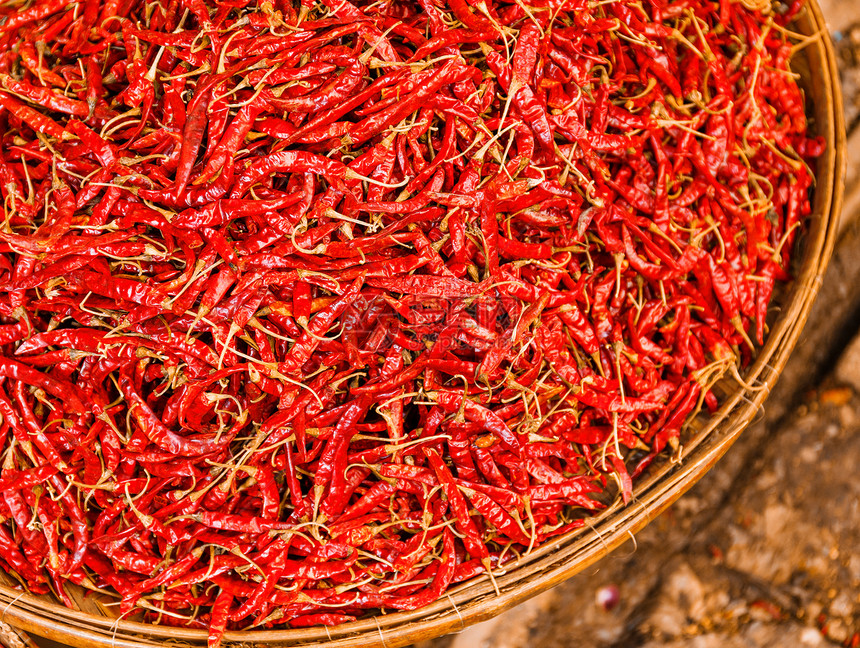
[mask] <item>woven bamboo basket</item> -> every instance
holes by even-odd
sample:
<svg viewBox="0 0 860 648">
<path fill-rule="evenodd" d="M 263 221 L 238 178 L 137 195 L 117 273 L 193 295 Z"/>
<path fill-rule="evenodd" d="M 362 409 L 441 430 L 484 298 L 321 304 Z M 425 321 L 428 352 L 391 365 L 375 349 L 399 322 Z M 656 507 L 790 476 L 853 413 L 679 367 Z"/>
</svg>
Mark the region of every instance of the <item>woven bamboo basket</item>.
<svg viewBox="0 0 860 648">
<path fill-rule="evenodd" d="M 809 0 L 793 28 L 809 38 L 793 61 L 794 69 L 801 74 L 812 128 L 827 141 L 827 150 L 817 163 L 813 210 L 792 285 L 779 299 L 779 315 L 771 326 L 767 341 L 744 376 L 747 385 L 756 384 L 755 391 L 729 380 L 719 385 L 722 405 L 715 414 L 696 418 L 679 455 L 654 467 L 635 487 L 633 504 L 624 507 L 619 501 L 594 518 L 589 526 L 556 538 L 495 576 L 497 590 L 486 576 L 478 577 L 451 590 L 446 597 L 420 610 L 385 614 L 331 628 L 235 632 L 226 633 L 224 643 L 246 646 L 290 646 L 340 648 L 395 648 L 455 631 L 492 617 L 548 589 L 602 558 L 651 521 L 698 481 L 730 447 L 761 408 L 799 338 L 834 247 L 842 198 L 846 140 L 836 58 L 817 1 Z M 206 646 L 207 632 L 115 619 L 107 608 L 81 590 L 70 592 L 80 609 L 68 609 L 49 596 L 34 596 L 13 588 L 10 580 L 0 573 L 0 620 L 37 635 L 83 648 L 139 648 L 157 646 Z"/>
</svg>

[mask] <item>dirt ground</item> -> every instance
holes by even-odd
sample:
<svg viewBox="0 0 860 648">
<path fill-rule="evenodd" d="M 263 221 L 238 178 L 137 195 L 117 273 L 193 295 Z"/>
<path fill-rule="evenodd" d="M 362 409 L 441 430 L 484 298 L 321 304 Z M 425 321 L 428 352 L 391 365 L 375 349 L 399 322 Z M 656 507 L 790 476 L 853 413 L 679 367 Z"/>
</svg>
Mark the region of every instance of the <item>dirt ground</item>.
<svg viewBox="0 0 860 648">
<path fill-rule="evenodd" d="M 726 456 L 686 495 L 627 544 L 582 574 L 498 617 L 454 635 L 418 644 L 413 648 L 732 648 L 860 646 L 860 482 L 856 478 L 860 457 L 860 157 L 860 0 L 827 0 L 821 4 L 839 55 L 849 136 L 849 160 L 841 239 L 807 327 L 760 420 L 749 428 Z"/>
</svg>

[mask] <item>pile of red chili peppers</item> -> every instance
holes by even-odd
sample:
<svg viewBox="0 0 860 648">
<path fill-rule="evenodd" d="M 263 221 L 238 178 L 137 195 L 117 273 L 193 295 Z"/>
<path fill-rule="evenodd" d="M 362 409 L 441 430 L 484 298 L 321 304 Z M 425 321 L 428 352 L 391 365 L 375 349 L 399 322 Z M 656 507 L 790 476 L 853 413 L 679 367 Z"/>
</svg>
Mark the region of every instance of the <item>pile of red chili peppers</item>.
<svg viewBox="0 0 860 648">
<path fill-rule="evenodd" d="M 211 645 L 228 629 L 342 623 L 381 610 L 411 610 L 436 600 L 455 583 L 500 569 L 545 541 L 578 526 L 618 494 L 629 500 L 633 481 L 663 449 L 678 450 L 685 421 L 701 407 L 716 408 L 712 384 L 750 359 L 765 336 L 773 283 L 788 279 L 789 259 L 810 206 L 811 162 L 825 144 L 807 135 L 805 100 L 788 65 L 796 37 L 786 26 L 802 4 L 691 0 L 318 0 L 11 0 L 0 11 L 0 181 L 5 217 L 0 229 L 0 436 L 0 565 L 33 592 L 54 594 L 71 606 L 67 582 L 113 597 L 116 616 L 142 613 L 153 622 L 209 629 Z"/>
</svg>

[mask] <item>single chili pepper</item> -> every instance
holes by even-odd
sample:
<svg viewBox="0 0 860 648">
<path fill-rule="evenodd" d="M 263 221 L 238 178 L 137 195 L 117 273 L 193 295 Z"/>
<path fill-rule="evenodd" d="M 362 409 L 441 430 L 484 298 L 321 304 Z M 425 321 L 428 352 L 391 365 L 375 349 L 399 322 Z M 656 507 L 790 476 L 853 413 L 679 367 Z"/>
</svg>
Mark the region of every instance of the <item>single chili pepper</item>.
<svg viewBox="0 0 860 648">
<path fill-rule="evenodd" d="M 49 117 L 18 101 L 5 92 L 0 91 L 0 106 L 23 121 L 35 131 L 58 139 L 62 137 L 63 128 L 55 121 Z"/>
<path fill-rule="evenodd" d="M 336 105 L 348 96 L 360 83 L 365 72 L 365 68 L 360 60 L 352 60 L 342 73 L 325 84 L 316 92 L 309 95 L 286 99 L 276 98 L 270 99 L 270 104 L 280 110 L 292 112 L 316 112 Z"/>
<path fill-rule="evenodd" d="M 13 474 L 7 474 L 7 471 L 3 470 L 3 476 L 0 480 L 0 490 L 4 491 L 8 489 L 20 490 L 32 487 L 43 482 L 52 475 L 58 473 L 58 468 L 51 465 L 46 465 L 25 470 L 17 471 L 12 471 Z"/>
<path fill-rule="evenodd" d="M 38 55 L 35 47 L 31 42 L 24 40 L 18 44 L 18 53 L 21 58 L 22 64 L 43 84 L 48 83 L 56 87 L 64 88 L 66 85 L 66 81 L 50 69 L 44 66 L 44 60 Z"/>
<path fill-rule="evenodd" d="M 526 546 L 530 545 L 530 540 L 525 534 L 523 529 L 505 509 L 483 493 L 472 489 L 464 489 L 465 493 L 476 509 L 480 511 L 484 518 L 494 526 L 498 531 L 514 541 Z"/>
<path fill-rule="evenodd" d="M 17 80 L 5 74 L 0 74 L 0 83 L 7 90 L 31 102 L 42 106 L 52 111 L 64 113 L 79 117 L 86 117 L 91 113 L 87 103 L 70 99 L 64 95 L 44 87 L 34 86 L 28 83 Z M 94 111 L 97 119 L 108 120 L 116 116 L 114 112 L 104 107 Z"/>
<path fill-rule="evenodd" d="M 578 344 L 580 344 L 585 352 L 592 356 L 596 356 L 599 350 L 599 343 L 596 335 L 590 323 L 585 317 L 583 313 L 573 304 L 565 304 L 559 308 L 558 313 L 560 319 L 569 327 L 568 329 Z"/>
<path fill-rule="evenodd" d="M 494 27 L 488 19 L 476 14 L 470 10 L 469 5 L 466 0 L 451 0 L 449 4 L 456 18 L 469 28 L 475 31 L 487 31 L 494 30 Z"/>
<path fill-rule="evenodd" d="M 70 0 L 52 0 L 37 3 L 22 11 L 18 11 L 10 16 L 5 16 L 6 20 L 0 27 L 0 32 L 4 33 L 15 31 L 27 24 L 31 22 L 38 21 L 64 9 L 70 2 Z"/>
<path fill-rule="evenodd" d="M 474 75 L 473 70 L 455 61 L 449 61 L 429 78 L 426 83 L 408 96 L 389 108 L 367 118 L 358 124 L 350 131 L 349 138 L 351 145 L 357 146 L 362 144 L 388 126 L 395 124 L 411 113 L 430 97 L 440 90 L 443 86 L 451 84 Z"/>
<path fill-rule="evenodd" d="M 453 511 L 458 529 L 464 534 L 464 542 L 467 550 L 473 557 L 484 560 L 488 555 L 486 545 L 480 541 L 477 529 L 469 516 L 465 501 L 456 484 L 453 477 L 438 453 L 434 450 L 425 448 L 423 451 L 443 488 L 449 505 Z"/>
<path fill-rule="evenodd" d="M 363 397 L 351 403 L 338 423 L 326 445 L 325 451 L 321 457 L 314 481 L 315 498 L 319 501 L 323 487 L 328 486 L 328 495 L 322 503 L 320 510 L 327 517 L 332 518 L 339 514 L 346 506 L 346 502 L 344 498 L 344 474 L 346 470 L 349 444 L 351 436 L 355 431 L 354 425 L 370 406 L 369 398 Z"/>
<path fill-rule="evenodd" d="M 349 191 L 343 181 L 350 176 L 349 169 L 342 164 L 314 154 L 303 151 L 285 151 L 272 154 L 250 166 L 237 180 L 229 198 L 239 198 L 256 182 L 263 177 L 268 176 L 277 171 L 306 172 L 312 172 L 323 176 L 336 187 L 340 190 Z"/>
<path fill-rule="evenodd" d="M 335 626 L 352 621 L 356 620 L 356 617 L 344 614 L 334 613 L 320 613 L 298 616 L 289 621 L 290 627 L 297 628 L 317 626 L 321 625 L 328 626 Z"/>
<path fill-rule="evenodd" d="M 201 144 L 208 120 L 207 113 L 211 97 L 211 91 L 208 87 L 197 93 L 190 104 L 187 116 L 185 121 L 179 158 L 176 171 L 176 177 L 173 192 L 178 197 L 185 189 L 190 179 L 194 162 Z"/>
<path fill-rule="evenodd" d="M 252 128 L 257 117 L 265 108 L 265 104 L 271 100 L 270 92 L 263 92 L 252 101 L 241 108 L 217 144 L 213 144 L 211 152 L 207 150 L 207 164 L 193 183 L 200 184 L 207 181 L 223 167 L 236 153 Z"/>
<path fill-rule="evenodd" d="M 412 62 L 417 61 L 426 57 L 441 49 L 454 45 L 461 45 L 465 43 L 479 43 L 489 40 L 493 37 L 493 31 L 473 31 L 455 29 L 451 30 L 447 30 L 443 33 L 435 34 L 429 39 L 422 43 L 412 54 L 408 62 Z"/>
</svg>

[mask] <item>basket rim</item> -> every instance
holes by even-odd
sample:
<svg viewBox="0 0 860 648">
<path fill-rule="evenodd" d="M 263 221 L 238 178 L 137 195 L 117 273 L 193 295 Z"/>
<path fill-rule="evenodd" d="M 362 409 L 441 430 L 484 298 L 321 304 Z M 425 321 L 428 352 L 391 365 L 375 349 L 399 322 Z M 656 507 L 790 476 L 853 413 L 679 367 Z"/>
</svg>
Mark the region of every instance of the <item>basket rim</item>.
<svg viewBox="0 0 860 648">
<path fill-rule="evenodd" d="M 828 144 L 816 177 L 814 221 L 807 235 L 803 264 L 786 300 L 786 306 L 745 378 L 765 387 L 749 395 L 739 388 L 732 392 L 676 463 L 669 463 L 636 485 L 633 498 L 637 505 L 623 506 L 617 501 L 594 518 L 588 528 L 571 531 L 544 544 L 532 554 L 507 566 L 504 573 L 495 577 L 496 588 L 484 574 L 451 589 L 446 597 L 415 611 L 385 613 L 330 628 L 229 631 L 224 635 L 224 643 L 324 646 L 331 648 L 346 648 L 361 640 L 363 648 L 396 648 L 421 639 L 456 631 L 494 616 L 582 571 L 621 545 L 690 489 L 726 452 L 761 407 L 798 340 L 822 281 L 837 238 L 847 160 L 843 103 L 836 57 L 818 0 L 807 0 L 800 18 L 809 22 L 808 34 L 821 34 L 812 46 L 824 64 L 817 70 L 826 102 L 826 132 L 821 132 Z M 174 641 L 206 644 L 207 631 L 116 619 L 75 610 L 0 583 L 0 619 L 34 634 L 80 646 L 130 648 L 161 646 Z"/>
</svg>

